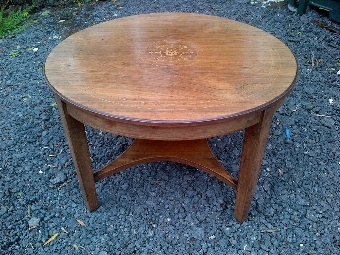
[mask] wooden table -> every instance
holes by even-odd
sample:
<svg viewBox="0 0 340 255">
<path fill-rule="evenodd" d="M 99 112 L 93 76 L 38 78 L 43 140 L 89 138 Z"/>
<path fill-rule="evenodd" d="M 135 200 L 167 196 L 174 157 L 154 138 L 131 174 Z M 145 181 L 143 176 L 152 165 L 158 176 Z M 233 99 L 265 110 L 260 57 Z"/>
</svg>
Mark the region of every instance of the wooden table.
<svg viewBox="0 0 340 255">
<path fill-rule="evenodd" d="M 228 184 L 237 191 L 234 217 L 241 222 L 247 218 L 259 173 L 273 114 L 292 90 L 297 70 L 296 60 L 285 44 L 269 34 L 251 26 L 223 18 L 199 14 L 179 13 L 157 13 L 121 18 L 96 25 L 74 34 L 59 44 L 51 53 L 45 62 L 45 73 L 49 86 L 54 92 L 83 195 L 89 211 L 95 210 L 98 206 L 95 182 L 127 168 L 143 163 L 167 160 L 187 164 L 205 171 Z M 120 156 L 102 169 L 94 173 L 92 169 L 84 124 L 104 131 L 135 138 L 131 146 Z M 238 181 L 225 170 L 212 153 L 207 142 L 208 138 L 233 132 L 245 129 Z"/>
</svg>

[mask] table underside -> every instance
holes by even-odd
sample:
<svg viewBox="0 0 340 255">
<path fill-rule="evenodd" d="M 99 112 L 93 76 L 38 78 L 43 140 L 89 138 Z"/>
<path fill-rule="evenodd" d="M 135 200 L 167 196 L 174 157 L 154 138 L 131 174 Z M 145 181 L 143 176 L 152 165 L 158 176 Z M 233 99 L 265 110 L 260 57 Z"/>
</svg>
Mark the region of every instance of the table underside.
<svg viewBox="0 0 340 255">
<path fill-rule="evenodd" d="M 234 214 L 235 218 L 240 222 L 244 221 L 247 218 L 254 193 L 270 127 L 273 114 L 283 101 L 278 101 L 273 105 L 264 110 L 252 113 L 256 121 L 248 122 L 238 121 L 236 122 L 245 124 L 245 131 L 238 181 L 225 169 L 215 157 L 211 151 L 206 138 L 193 138 L 181 140 L 142 139 L 143 135 L 137 137 L 126 151 L 110 163 L 98 171 L 93 172 L 90 157 L 84 124 L 89 125 L 96 122 L 100 116 L 90 114 L 82 110 L 76 111 L 74 106 L 68 104 L 59 97 L 55 95 L 62 121 L 65 131 L 80 185 L 87 208 L 92 211 L 98 208 L 98 202 L 95 185 L 97 181 L 128 168 L 144 163 L 160 161 L 172 161 L 189 165 L 202 170 L 224 182 L 236 190 L 236 200 Z M 113 124 L 107 124 L 110 122 L 107 118 L 102 128 L 98 123 L 93 127 L 114 133 L 114 123 L 118 120 L 112 120 Z M 221 130 L 231 130 L 235 131 L 234 120 L 226 120 L 222 125 L 228 127 Z M 136 127 L 131 124 L 131 132 L 136 133 Z M 124 125 L 126 134 L 129 134 L 128 125 Z M 179 132 L 179 137 L 182 138 L 183 134 Z M 249 116 L 245 115 L 244 119 L 249 119 Z M 173 128 L 178 132 L 178 126 Z M 118 131 L 116 134 L 122 135 Z M 208 124 L 205 128 L 209 128 Z"/>
</svg>

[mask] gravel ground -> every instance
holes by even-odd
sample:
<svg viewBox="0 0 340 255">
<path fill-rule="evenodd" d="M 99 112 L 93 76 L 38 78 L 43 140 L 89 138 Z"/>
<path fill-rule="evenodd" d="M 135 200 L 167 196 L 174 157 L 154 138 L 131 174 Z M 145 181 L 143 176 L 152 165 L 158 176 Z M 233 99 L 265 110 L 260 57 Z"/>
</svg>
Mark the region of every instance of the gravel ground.
<svg viewBox="0 0 340 255">
<path fill-rule="evenodd" d="M 104 2 L 65 9 L 45 9 L 33 17 L 34 22 L 31 27 L 16 35 L 0 40 L 0 129 L 0 172 L 1 225 L 0 236 L 0 254 L 215 254 L 340 254 L 340 144 L 339 140 L 340 88 L 340 50 L 339 33 L 318 26 L 313 20 L 324 22 L 339 30 L 339 25 L 328 20 L 326 15 L 311 9 L 306 15 L 298 16 L 284 5 L 270 8 L 259 3 L 250 4 L 247 0 L 228 1 L 208 0 L 167 1 L 163 0 L 145 1 L 119 0 L 115 2 Z M 296 55 L 299 65 L 299 73 L 294 91 L 274 116 L 260 177 L 248 219 L 240 225 L 233 217 L 235 193 L 230 187 L 202 172 L 187 166 L 169 162 L 146 164 L 122 172 L 97 183 L 98 198 L 101 205 L 97 211 L 91 213 L 85 208 L 53 96 L 44 79 L 42 68 L 47 55 L 62 39 L 81 29 L 103 21 L 136 14 L 165 11 L 194 12 L 224 17 L 247 23 L 264 30 L 284 41 Z M 94 169 L 98 169 L 118 155 L 131 143 L 131 139 L 87 128 Z M 215 154 L 232 173 L 237 176 L 243 131 L 209 140 Z M 56 233 L 60 233 L 48 245 L 42 245 Z M 287 130 L 291 133 L 288 139 Z"/>
</svg>

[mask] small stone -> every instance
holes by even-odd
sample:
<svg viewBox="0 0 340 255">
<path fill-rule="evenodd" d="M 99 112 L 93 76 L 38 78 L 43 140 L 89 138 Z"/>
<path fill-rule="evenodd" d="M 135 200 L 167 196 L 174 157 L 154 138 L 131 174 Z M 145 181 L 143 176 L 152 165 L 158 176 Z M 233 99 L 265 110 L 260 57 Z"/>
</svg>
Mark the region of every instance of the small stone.
<svg viewBox="0 0 340 255">
<path fill-rule="evenodd" d="M 128 182 L 126 182 L 122 184 L 121 188 L 124 190 L 128 189 L 129 185 Z"/>
<path fill-rule="evenodd" d="M 39 225 L 40 219 L 35 217 L 32 217 L 28 222 L 28 224 L 30 228 L 35 226 Z"/>
<path fill-rule="evenodd" d="M 198 212 L 196 216 L 197 220 L 201 222 L 205 220 L 207 216 L 203 213 L 202 212 Z"/>
<path fill-rule="evenodd" d="M 1 206 L 0 211 L 0 215 L 2 215 L 6 213 L 7 212 L 7 208 L 5 206 Z"/>
<path fill-rule="evenodd" d="M 69 11 L 66 11 L 60 14 L 60 20 L 69 20 L 73 18 L 73 14 Z"/>
<path fill-rule="evenodd" d="M 326 127 L 331 128 L 335 125 L 335 121 L 331 118 L 322 118 L 324 119 L 320 119 L 322 120 L 320 121 L 322 125 Z"/>
<path fill-rule="evenodd" d="M 230 236 L 235 235 L 232 233 L 232 229 L 229 227 L 222 227 L 222 230 L 226 236 Z"/>
<path fill-rule="evenodd" d="M 49 181 L 53 184 L 56 184 L 65 182 L 67 179 L 66 175 L 63 173 L 58 173 L 55 178 L 54 178 Z"/>
<path fill-rule="evenodd" d="M 225 238 L 223 238 L 218 242 L 221 247 L 226 247 L 228 244 L 228 240 Z"/>
<path fill-rule="evenodd" d="M 195 227 L 192 232 L 193 232 L 192 234 L 195 239 L 203 239 L 205 234 L 204 231 L 204 229 L 202 228 Z"/>
</svg>

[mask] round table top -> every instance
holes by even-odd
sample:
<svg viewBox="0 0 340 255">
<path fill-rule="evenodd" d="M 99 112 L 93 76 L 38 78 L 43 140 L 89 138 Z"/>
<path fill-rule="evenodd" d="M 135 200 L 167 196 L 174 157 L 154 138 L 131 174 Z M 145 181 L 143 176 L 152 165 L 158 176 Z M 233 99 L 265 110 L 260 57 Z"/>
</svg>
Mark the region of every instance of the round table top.
<svg viewBox="0 0 340 255">
<path fill-rule="evenodd" d="M 288 94 L 292 89 L 297 70 L 297 66 L 295 58 L 287 46 L 275 37 L 261 30 L 245 24 L 227 19 L 213 16 L 189 13 L 158 13 L 125 17 L 106 22 L 90 27 L 72 35 L 60 43 L 47 58 L 45 65 L 45 74 L 50 87 L 56 93 L 65 101 L 89 111 L 119 120 L 154 124 L 207 122 L 221 120 L 264 109 Z"/>
</svg>

